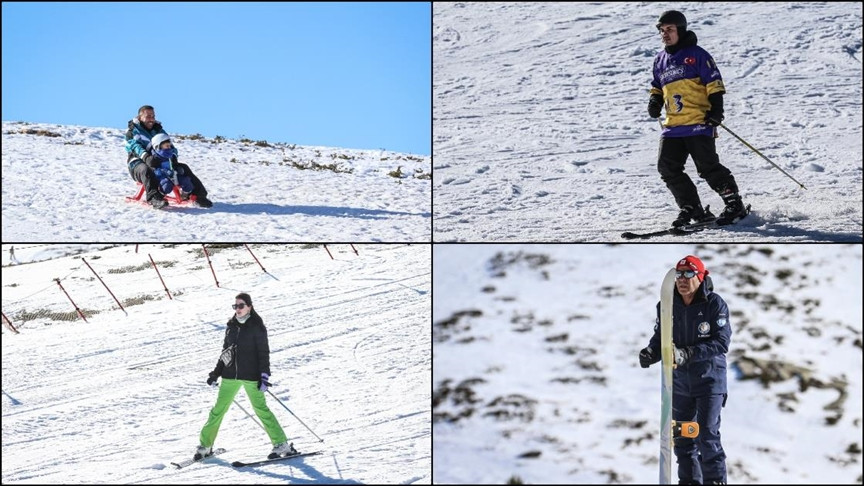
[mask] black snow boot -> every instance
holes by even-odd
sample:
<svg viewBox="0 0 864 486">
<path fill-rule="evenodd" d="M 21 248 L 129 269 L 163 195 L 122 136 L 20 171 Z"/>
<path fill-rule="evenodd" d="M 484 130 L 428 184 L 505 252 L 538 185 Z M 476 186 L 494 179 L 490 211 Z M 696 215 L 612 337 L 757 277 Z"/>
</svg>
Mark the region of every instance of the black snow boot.
<svg viewBox="0 0 864 486">
<path fill-rule="evenodd" d="M 691 220 L 695 223 L 710 221 L 716 217 L 708 210 L 708 206 L 704 209 L 699 205 L 694 206 L 686 205 L 682 207 L 677 218 L 673 221 L 672 226 L 675 227 L 679 227 L 690 224 Z"/>
<path fill-rule="evenodd" d="M 147 202 L 155 209 L 162 209 L 168 205 L 161 193 L 156 192 L 155 194 L 148 195 Z"/>
<path fill-rule="evenodd" d="M 736 192 L 721 195 L 726 206 L 721 214 L 717 219 L 717 225 L 727 225 L 735 223 L 749 214 L 748 210 L 744 205 L 740 195 Z"/>
<path fill-rule="evenodd" d="M 196 201 L 199 206 L 200 207 L 205 208 L 209 208 L 213 206 L 213 203 L 205 196 L 196 196 Z"/>
</svg>

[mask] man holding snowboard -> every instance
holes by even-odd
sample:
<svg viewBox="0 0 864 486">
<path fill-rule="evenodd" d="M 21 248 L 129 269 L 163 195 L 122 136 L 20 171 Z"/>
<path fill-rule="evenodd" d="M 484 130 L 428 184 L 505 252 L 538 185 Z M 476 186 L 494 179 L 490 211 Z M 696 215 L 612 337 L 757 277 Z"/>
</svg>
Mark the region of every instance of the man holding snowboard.
<svg viewBox="0 0 864 486">
<path fill-rule="evenodd" d="M 677 458 L 679 479 L 682 484 L 727 484 L 726 457 L 720 441 L 720 414 L 727 398 L 726 359 L 732 333 L 729 321 L 729 312 L 725 301 L 713 291 L 713 286 L 702 261 L 694 256 L 688 255 L 676 264 L 675 290 L 672 303 L 672 337 L 675 368 L 673 372 L 673 421 L 698 421 L 700 433 L 696 439 L 681 437 L 675 439 L 674 452 Z M 661 360 L 660 318 L 661 306 L 657 304 L 657 323 L 648 346 L 639 352 L 640 366 L 645 368 Z"/>
</svg>

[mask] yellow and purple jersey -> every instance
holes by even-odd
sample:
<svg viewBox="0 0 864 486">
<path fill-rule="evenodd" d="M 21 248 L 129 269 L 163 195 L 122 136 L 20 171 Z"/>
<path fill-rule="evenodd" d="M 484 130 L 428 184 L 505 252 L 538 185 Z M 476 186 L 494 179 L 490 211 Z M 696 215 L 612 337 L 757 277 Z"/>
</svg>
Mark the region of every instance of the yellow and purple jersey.
<svg viewBox="0 0 864 486">
<path fill-rule="evenodd" d="M 655 56 L 651 94 L 659 94 L 663 96 L 666 110 L 666 118 L 662 137 L 681 137 L 699 135 L 714 136 L 715 128 L 704 123 L 705 113 L 711 108 L 707 96 L 714 93 L 725 93 L 725 88 L 719 71 L 712 57 L 703 49 L 695 44 L 683 48 L 672 54 L 662 50 Z"/>
</svg>

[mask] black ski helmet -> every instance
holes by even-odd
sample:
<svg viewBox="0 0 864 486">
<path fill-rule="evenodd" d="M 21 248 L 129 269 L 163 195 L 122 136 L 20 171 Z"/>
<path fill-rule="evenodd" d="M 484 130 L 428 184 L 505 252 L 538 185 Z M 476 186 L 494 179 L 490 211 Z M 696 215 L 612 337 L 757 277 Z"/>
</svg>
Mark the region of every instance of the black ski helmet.
<svg viewBox="0 0 864 486">
<path fill-rule="evenodd" d="M 683 13 L 675 10 L 670 10 L 665 12 L 658 18 L 657 28 L 659 29 L 661 24 L 669 24 L 676 25 L 679 37 L 682 36 L 687 29 L 687 20 Z"/>
</svg>

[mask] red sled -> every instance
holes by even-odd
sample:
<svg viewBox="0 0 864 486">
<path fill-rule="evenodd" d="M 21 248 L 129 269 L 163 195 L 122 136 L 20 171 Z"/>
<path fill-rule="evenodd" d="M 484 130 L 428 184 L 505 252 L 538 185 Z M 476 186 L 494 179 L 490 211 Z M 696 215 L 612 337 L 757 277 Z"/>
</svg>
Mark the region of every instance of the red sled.
<svg viewBox="0 0 864 486">
<path fill-rule="evenodd" d="M 190 194 L 187 199 L 183 199 L 177 186 L 178 185 L 174 185 L 172 194 L 164 195 L 164 199 L 170 203 L 169 206 L 172 205 L 183 206 L 195 202 L 197 198 L 194 194 Z M 143 183 L 137 182 L 137 192 L 135 196 L 126 196 L 126 201 L 128 202 L 137 201 L 143 203 L 147 203 L 147 200 L 142 200 L 145 190 Z"/>
</svg>

